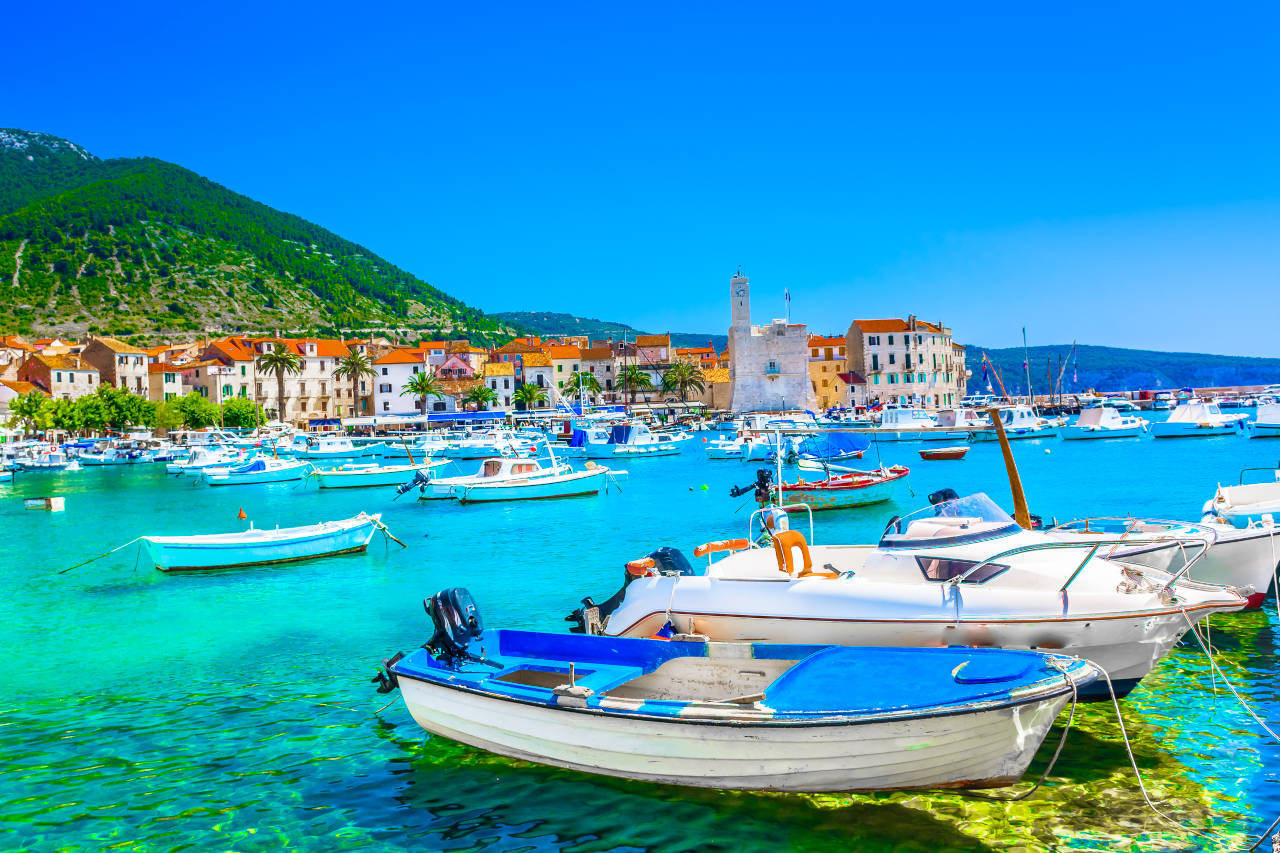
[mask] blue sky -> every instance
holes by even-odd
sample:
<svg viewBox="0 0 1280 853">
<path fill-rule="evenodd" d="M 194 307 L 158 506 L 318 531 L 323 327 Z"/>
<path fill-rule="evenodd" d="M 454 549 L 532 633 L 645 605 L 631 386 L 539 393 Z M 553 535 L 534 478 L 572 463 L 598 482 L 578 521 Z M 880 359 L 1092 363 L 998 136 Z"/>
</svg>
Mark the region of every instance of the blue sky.
<svg viewBox="0 0 1280 853">
<path fill-rule="evenodd" d="M 843 331 L 851 318 L 916 314 L 952 325 L 959 340 L 993 347 L 1015 345 L 1025 324 L 1033 344 L 1068 342 L 1280 357 L 1280 6 L 1091 5 L 622 3 L 276 4 L 25 4 L 10 10 L 0 124 L 64 135 L 102 156 L 155 156 L 184 165 L 246 195 L 318 222 L 484 310 L 555 310 L 628 322 L 650 330 L 721 331 L 728 325 L 727 279 L 739 265 L 751 276 L 757 322 L 781 315 L 783 287 L 792 293 L 792 316 L 819 331 Z"/>
</svg>

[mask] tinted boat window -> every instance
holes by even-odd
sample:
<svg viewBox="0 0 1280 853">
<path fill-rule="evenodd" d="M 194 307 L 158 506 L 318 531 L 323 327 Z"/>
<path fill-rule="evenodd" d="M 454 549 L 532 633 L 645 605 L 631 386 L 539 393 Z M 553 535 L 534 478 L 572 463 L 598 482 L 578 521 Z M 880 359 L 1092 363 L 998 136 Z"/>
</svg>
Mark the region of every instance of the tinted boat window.
<svg viewBox="0 0 1280 853">
<path fill-rule="evenodd" d="M 916 559 L 926 580 L 940 582 L 950 580 L 963 574 L 978 565 L 977 561 L 931 558 L 917 555 Z M 989 563 L 967 578 L 963 583 L 970 584 L 981 584 L 999 575 L 1008 569 L 1007 565 Z"/>
</svg>

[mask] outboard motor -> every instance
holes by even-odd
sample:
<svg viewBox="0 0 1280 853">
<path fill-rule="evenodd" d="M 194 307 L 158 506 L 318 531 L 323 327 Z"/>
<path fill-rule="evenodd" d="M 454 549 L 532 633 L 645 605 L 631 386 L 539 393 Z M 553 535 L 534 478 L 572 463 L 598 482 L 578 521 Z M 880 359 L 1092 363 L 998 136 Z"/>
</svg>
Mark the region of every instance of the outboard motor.
<svg viewBox="0 0 1280 853">
<path fill-rule="evenodd" d="M 944 488 L 928 495 L 928 500 L 931 505 L 936 505 L 943 502 L 958 499 L 959 495 L 954 489 L 948 488 Z"/>
<path fill-rule="evenodd" d="M 597 604 L 592 597 L 583 598 L 579 607 L 566 616 L 564 621 L 571 623 L 570 632 L 591 635 L 602 634 L 610 616 L 623 603 L 627 588 L 637 577 L 624 568 L 622 587 L 603 603 Z M 664 546 L 647 555 L 656 564 L 652 570 L 663 576 L 696 575 L 695 570 L 682 552 L 675 548 Z"/>
<path fill-rule="evenodd" d="M 410 491 L 416 486 L 422 488 L 430 482 L 430 476 L 424 470 L 420 469 L 415 472 L 413 479 L 397 487 L 397 497 L 398 497 Z"/>
<path fill-rule="evenodd" d="M 478 660 L 467 650 L 471 640 L 480 638 L 483 632 L 483 622 L 473 597 L 466 588 L 450 588 L 441 591 L 424 601 L 424 608 L 432 619 L 434 630 L 432 637 L 424 646 L 436 659 L 449 664 L 454 664 L 462 660 Z"/>
<path fill-rule="evenodd" d="M 773 471 L 768 468 L 758 468 L 756 474 L 755 482 L 743 486 L 732 487 L 729 493 L 731 497 L 739 497 L 754 490 L 757 501 L 762 504 L 767 504 L 769 500 L 770 487 L 773 479 Z"/>
</svg>

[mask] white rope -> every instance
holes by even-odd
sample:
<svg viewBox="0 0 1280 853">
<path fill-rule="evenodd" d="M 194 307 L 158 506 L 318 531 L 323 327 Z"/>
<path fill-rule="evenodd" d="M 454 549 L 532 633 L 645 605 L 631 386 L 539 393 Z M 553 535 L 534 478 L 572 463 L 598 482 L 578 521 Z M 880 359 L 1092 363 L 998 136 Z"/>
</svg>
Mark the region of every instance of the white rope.
<svg viewBox="0 0 1280 853">
<path fill-rule="evenodd" d="M 1211 671 L 1215 670 L 1222 679 L 1225 685 L 1244 709 L 1264 731 L 1280 745 L 1280 738 L 1254 710 L 1250 704 L 1243 698 L 1215 661 L 1208 647 L 1205 643 L 1197 627 L 1191 619 L 1184 608 L 1180 608 L 1189 627 L 1210 663 Z"/>
</svg>

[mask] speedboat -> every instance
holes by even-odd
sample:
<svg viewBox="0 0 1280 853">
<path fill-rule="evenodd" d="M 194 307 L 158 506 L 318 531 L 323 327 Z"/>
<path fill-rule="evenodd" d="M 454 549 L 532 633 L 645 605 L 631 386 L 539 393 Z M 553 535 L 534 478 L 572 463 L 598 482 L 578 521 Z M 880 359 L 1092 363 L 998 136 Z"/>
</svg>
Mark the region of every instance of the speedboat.
<svg viewBox="0 0 1280 853">
<path fill-rule="evenodd" d="M 1042 417 L 1029 406 L 1021 404 L 1000 409 L 999 416 L 1003 424 L 1006 437 L 1011 440 L 1051 437 L 1056 436 L 1060 425 L 1059 422 Z M 988 417 L 985 421 L 987 425 L 982 428 L 972 430 L 969 434 L 970 441 L 998 441 L 997 429 Z"/>
<path fill-rule="evenodd" d="M 587 458 L 608 458 L 618 456 L 651 456 L 680 454 L 692 436 L 684 432 L 672 433 L 654 433 L 643 422 L 635 421 L 630 423 L 616 424 L 609 428 L 591 427 L 575 431 L 569 447 L 583 447 Z"/>
<path fill-rule="evenodd" d="M 1140 417 L 1129 415 L 1121 415 L 1108 401 L 1107 405 L 1083 409 L 1076 422 L 1062 428 L 1061 435 L 1064 440 L 1099 439 L 1127 437 L 1140 437 L 1147 427 L 1149 422 Z"/>
<path fill-rule="evenodd" d="M 1085 542 L 1106 540 L 1113 543 L 1098 549 L 1098 556 L 1175 573 L 1186 567 L 1191 580 L 1237 588 L 1246 595 L 1248 609 L 1261 606 L 1272 583 L 1280 555 L 1280 526 L 1259 524 L 1242 529 L 1210 519 L 1197 523 L 1126 517 L 1092 517 L 1059 524 L 1045 531 L 1050 537 L 1066 541 Z"/>
<path fill-rule="evenodd" d="M 743 439 L 736 437 L 730 438 L 715 438 L 708 441 L 705 449 L 706 457 L 713 460 L 740 459 L 743 455 L 746 443 Z"/>
<path fill-rule="evenodd" d="M 1248 425 L 1248 434 L 1250 438 L 1280 437 L 1280 402 L 1258 405 L 1255 420 Z"/>
<path fill-rule="evenodd" d="M 379 514 L 368 515 L 362 512 L 354 518 L 289 528 L 257 529 L 251 525 L 247 531 L 229 533 L 180 536 L 142 536 L 141 541 L 153 565 L 161 571 L 180 571 L 265 565 L 364 551 L 376 530 L 382 527 Z"/>
<path fill-rule="evenodd" d="M 810 545 L 801 533 L 775 523 L 771 547 L 756 547 L 752 526 L 756 517 L 778 510 L 758 510 L 748 522 L 747 538 L 702 544 L 692 552 L 709 563 L 696 572 L 678 551 L 661 567 L 629 563 L 623 589 L 602 605 L 588 600 L 571 617 L 580 631 L 618 636 L 651 636 L 669 624 L 678 632 L 704 635 L 714 641 L 816 642 L 860 646 L 937 646 L 966 645 L 1058 650 L 1096 662 L 1109 673 L 1118 693 L 1129 692 L 1196 621 L 1210 614 L 1240 610 L 1248 604 L 1241 590 L 1189 580 L 1184 569 L 1173 573 L 1099 557 L 1092 550 L 1110 541 L 1064 542 L 1022 527 L 982 493 L 959 498 L 948 489 L 930 496 L 935 505 L 890 521 L 877 545 Z"/>
<path fill-rule="evenodd" d="M 428 433 L 418 437 L 412 444 L 406 439 L 387 443 L 381 454 L 383 459 L 408 459 L 412 461 L 421 460 L 431 456 L 442 455 L 449 446 L 450 440 L 446 435 L 438 433 Z"/>
<path fill-rule="evenodd" d="M 299 459 L 330 459 L 357 458 L 377 456 L 385 445 L 381 443 L 373 443 L 356 445 L 349 437 L 335 435 L 300 434 L 293 441 L 293 455 Z"/>
<path fill-rule="evenodd" d="M 954 438 L 950 433 L 937 431 L 938 424 L 934 417 L 921 408 L 903 407 L 883 409 L 878 423 L 869 431 L 876 441 L 917 441 L 927 437 Z"/>
<path fill-rule="evenodd" d="M 174 474 L 197 474 L 208 468 L 226 468 L 240 465 L 252 458 L 252 454 L 227 447 L 198 445 L 191 448 L 188 457 L 184 460 L 177 460 L 166 464 L 166 472 Z"/>
<path fill-rule="evenodd" d="M 510 482 L 529 487 L 546 478 L 562 477 L 573 473 L 572 467 L 566 463 L 545 462 L 540 459 L 512 457 L 484 459 L 473 474 L 450 477 L 432 477 L 422 471 L 416 472 L 413 478 L 399 487 L 398 494 L 404 494 L 416 487 L 420 491 L 419 500 L 448 499 L 467 499 L 468 493 L 477 493 L 477 487 L 490 486 Z M 471 497 L 471 501 L 484 499 L 479 497 Z"/>
<path fill-rule="evenodd" d="M 1155 393 L 1152 399 L 1151 406 L 1151 410 L 1173 410 L 1177 405 L 1172 392 L 1164 391 Z"/>
<path fill-rule="evenodd" d="M 303 480 L 314 469 L 310 462 L 303 460 L 280 459 L 258 456 L 242 465 L 230 467 L 206 467 L 198 473 L 212 486 L 247 485 Z"/>
<path fill-rule="evenodd" d="M 487 629 L 467 590 L 455 588 L 438 593 L 425 603 L 436 630 L 423 648 L 387 659 L 375 679 L 384 694 L 398 688 L 410 714 L 427 731 L 504 756 L 601 775 L 706 788 L 803 792 L 1006 786 L 1020 779 L 1063 706 L 1099 676 L 1095 666 L 1067 655 L 974 648 L 849 648 L 819 644 L 717 643 L 700 638 L 640 639 Z"/>
<path fill-rule="evenodd" d="M 448 460 L 425 459 L 418 463 L 394 465 L 379 465 L 375 463 L 349 463 L 334 468 L 316 469 L 310 473 L 317 481 L 319 488 L 343 488 L 399 485 L 419 471 L 431 472 L 452 463 Z"/>
<path fill-rule="evenodd" d="M 1262 524 L 1280 523 L 1280 470 L 1276 470 L 1274 481 L 1223 487 L 1219 485 L 1213 498 L 1206 502 L 1202 509 L 1202 520 L 1215 521 L 1231 525 L 1237 528 L 1246 528 Z"/>
<path fill-rule="evenodd" d="M 1224 414 L 1215 403 L 1193 398 L 1179 404 L 1166 421 L 1153 423 L 1151 427 L 1153 437 L 1158 438 L 1181 437 L 1197 437 L 1232 434 L 1238 431 L 1247 418 L 1247 414 Z"/>
</svg>

